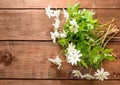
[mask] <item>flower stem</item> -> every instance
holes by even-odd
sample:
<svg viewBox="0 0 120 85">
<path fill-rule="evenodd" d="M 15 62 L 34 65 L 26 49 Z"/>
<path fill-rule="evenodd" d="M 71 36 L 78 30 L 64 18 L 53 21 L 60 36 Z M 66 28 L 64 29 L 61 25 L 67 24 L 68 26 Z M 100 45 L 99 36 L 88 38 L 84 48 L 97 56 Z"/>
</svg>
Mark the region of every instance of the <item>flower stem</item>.
<svg viewBox="0 0 120 85">
<path fill-rule="evenodd" d="M 90 75 L 92 71 L 92 67 L 90 67 L 89 73 Z"/>
</svg>

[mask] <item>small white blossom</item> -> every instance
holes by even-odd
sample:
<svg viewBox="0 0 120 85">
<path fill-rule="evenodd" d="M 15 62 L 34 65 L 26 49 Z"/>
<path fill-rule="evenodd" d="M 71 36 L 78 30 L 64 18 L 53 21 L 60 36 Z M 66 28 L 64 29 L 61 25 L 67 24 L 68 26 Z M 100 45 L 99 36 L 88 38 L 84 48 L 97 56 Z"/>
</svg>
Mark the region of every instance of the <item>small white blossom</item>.
<svg viewBox="0 0 120 85">
<path fill-rule="evenodd" d="M 109 72 L 106 71 L 105 73 L 104 68 L 101 68 L 101 70 L 97 70 L 97 73 L 96 71 L 94 76 L 97 77 L 95 78 L 100 80 L 103 81 L 104 79 L 108 79 L 108 77 L 106 76 L 110 75 Z"/>
<path fill-rule="evenodd" d="M 53 12 L 54 13 L 53 9 L 52 11 L 51 9 L 51 5 L 49 5 L 46 9 L 45 7 L 46 15 L 50 18 L 54 16 Z"/>
<path fill-rule="evenodd" d="M 54 30 L 58 30 L 58 29 L 60 25 L 60 20 L 56 18 L 55 21 L 55 22 L 56 23 L 52 24 L 54 26 Z"/>
<path fill-rule="evenodd" d="M 59 34 L 60 38 L 64 38 L 68 36 L 67 35 L 64 29 L 63 32 Z"/>
<path fill-rule="evenodd" d="M 77 65 L 78 62 L 80 62 L 80 58 L 82 55 L 79 50 L 75 49 L 75 44 L 74 46 L 71 42 L 71 45 L 70 43 L 67 49 L 67 53 L 65 54 L 66 56 L 67 62 L 73 65 Z"/>
<path fill-rule="evenodd" d="M 78 70 L 73 70 L 72 73 L 73 73 L 75 77 L 79 78 L 82 77 L 82 73 Z"/>
<path fill-rule="evenodd" d="M 58 65 L 58 68 L 59 70 L 62 64 L 61 62 L 63 61 L 58 57 L 60 56 L 56 56 L 56 58 L 54 59 L 48 59 L 48 60 L 56 65 Z"/>
<path fill-rule="evenodd" d="M 67 57 L 67 62 L 72 64 L 73 65 L 77 65 L 78 62 L 80 62 L 80 57 L 83 55 L 79 53 L 81 52 L 79 51 L 75 51 L 73 52 L 68 54 Z"/>
<path fill-rule="evenodd" d="M 74 19 L 71 21 L 70 22 L 71 27 L 70 28 L 71 32 L 74 32 L 76 34 L 78 31 L 79 26 L 78 25 L 75 19 Z"/>
<path fill-rule="evenodd" d="M 94 76 L 91 75 L 87 73 L 88 74 L 83 75 L 82 77 L 88 80 L 94 79 Z"/>
<path fill-rule="evenodd" d="M 51 5 L 49 5 L 49 6 L 45 8 L 46 14 L 49 18 L 54 17 L 59 18 L 60 12 L 60 10 L 53 10 L 51 9 Z"/>
<path fill-rule="evenodd" d="M 49 5 L 46 9 L 45 7 L 46 15 L 50 18 L 51 17 L 50 12 L 51 5 Z"/>
<path fill-rule="evenodd" d="M 55 32 L 50 32 L 52 40 L 53 40 L 53 43 L 56 43 L 56 39 L 59 38 L 59 32 L 57 31 L 53 31 Z"/>
<path fill-rule="evenodd" d="M 68 53 L 72 52 L 76 50 L 75 47 L 76 46 L 72 44 L 74 43 L 71 43 L 69 44 L 67 49 Z"/>
<path fill-rule="evenodd" d="M 54 13 L 54 18 L 55 16 L 58 20 L 60 14 L 60 10 L 55 10 Z"/>
<path fill-rule="evenodd" d="M 63 10 L 64 16 L 66 19 L 67 21 L 69 18 L 69 14 L 68 13 L 64 8 Z"/>
<path fill-rule="evenodd" d="M 73 26 L 77 26 L 78 28 L 76 20 L 74 19 L 70 21 L 70 24 Z"/>
</svg>

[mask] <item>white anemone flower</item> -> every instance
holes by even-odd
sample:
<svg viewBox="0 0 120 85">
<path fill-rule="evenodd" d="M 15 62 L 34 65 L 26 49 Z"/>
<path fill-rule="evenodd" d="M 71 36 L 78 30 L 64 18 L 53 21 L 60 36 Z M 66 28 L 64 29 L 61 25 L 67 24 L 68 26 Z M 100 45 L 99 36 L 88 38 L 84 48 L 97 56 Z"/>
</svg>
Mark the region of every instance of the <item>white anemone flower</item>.
<svg viewBox="0 0 120 85">
<path fill-rule="evenodd" d="M 54 17 L 59 18 L 60 12 L 60 10 L 53 10 L 51 9 L 51 5 L 49 5 L 49 6 L 45 8 L 46 14 L 48 17 L 49 18 Z"/>
<path fill-rule="evenodd" d="M 77 63 L 81 61 L 80 57 L 83 55 L 79 53 L 81 52 L 79 51 L 76 50 L 76 51 L 69 53 L 68 52 L 67 58 L 67 62 L 73 65 L 77 65 Z"/>
<path fill-rule="evenodd" d="M 63 61 L 58 57 L 60 56 L 56 56 L 56 58 L 54 59 L 48 59 L 49 61 L 56 65 L 58 65 L 58 68 L 59 70 L 62 64 L 61 62 Z"/>
<path fill-rule="evenodd" d="M 57 31 L 53 31 L 55 32 L 50 32 L 51 36 L 51 38 L 53 41 L 53 43 L 56 43 L 56 39 L 59 38 L 59 32 Z"/>
<path fill-rule="evenodd" d="M 61 38 L 63 38 L 67 37 L 67 35 L 64 29 L 63 32 L 59 34 L 60 39 Z"/>
<path fill-rule="evenodd" d="M 75 19 L 71 20 L 70 23 L 71 27 L 70 28 L 71 32 L 74 32 L 75 35 L 78 31 L 79 26 L 76 21 Z"/>
<path fill-rule="evenodd" d="M 60 20 L 56 18 L 55 21 L 56 22 L 52 24 L 54 27 L 55 32 L 57 29 L 58 31 L 58 29 L 60 25 Z"/>
<path fill-rule="evenodd" d="M 70 21 L 70 24 L 73 26 L 79 27 L 77 25 L 77 23 L 75 19 L 74 19 Z"/>
<path fill-rule="evenodd" d="M 105 73 L 104 68 L 101 68 L 101 70 L 96 70 L 98 71 L 94 73 L 96 74 L 94 75 L 96 79 L 98 79 L 102 81 L 105 79 L 108 79 L 108 77 L 106 76 L 110 75 L 109 72 L 106 71 Z"/>
<path fill-rule="evenodd" d="M 54 13 L 54 18 L 55 16 L 58 20 L 60 14 L 60 10 L 55 10 Z"/>
<path fill-rule="evenodd" d="M 74 43 L 71 43 L 69 44 L 67 49 L 68 53 L 72 52 L 76 50 L 75 47 L 76 46 L 72 44 Z"/>
<path fill-rule="evenodd" d="M 72 73 L 73 73 L 75 77 L 79 78 L 82 77 L 82 73 L 78 70 L 73 70 Z"/>
<path fill-rule="evenodd" d="M 67 53 L 65 54 L 66 56 L 67 62 L 73 65 L 78 65 L 76 64 L 82 60 L 80 58 L 82 55 L 79 50 L 75 49 L 75 45 L 72 44 L 74 43 L 70 43 L 67 49 Z"/>
<path fill-rule="evenodd" d="M 55 15 L 53 14 L 54 12 L 55 11 L 51 10 L 51 5 L 49 5 L 49 6 L 45 8 L 46 14 L 48 17 L 49 18 L 53 17 Z"/>
<path fill-rule="evenodd" d="M 63 10 L 64 16 L 66 19 L 67 21 L 69 18 L 69 14 L 68 13 L 64 8 Z"/>
<path fill-rule="evenodd" d="M 91 75 L 87 73 L 88 74 L 83 75 L 83 79 L 84 78 L 88 80 L 94 79 L 94 76 Z"/>
</svg>

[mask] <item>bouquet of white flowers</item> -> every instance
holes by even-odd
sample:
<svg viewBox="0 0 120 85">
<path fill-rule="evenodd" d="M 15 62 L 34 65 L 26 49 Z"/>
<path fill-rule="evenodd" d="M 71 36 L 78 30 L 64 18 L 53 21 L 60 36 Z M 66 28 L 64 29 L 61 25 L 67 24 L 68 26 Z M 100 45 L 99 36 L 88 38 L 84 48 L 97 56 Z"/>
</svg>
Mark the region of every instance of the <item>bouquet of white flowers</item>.
<svg viewBox="0 0 120 85">
<path fill-rule="evenodd" d="M 103 81 L 103 80 L 108 78 L 109 72 L 105 72 L 103 67 L 102 66 L 102 61 L 106 59 L 107 60 L 115 60 L 115 58 L 112 53 L 112 49 L 108 48 L 106 48 L 107 43 L 109 42 L 112 37 L 114 37 L 120 30 L 112 23 L 116 20 L 115 19 L 105 24 L 99 24 L 97 19 L 93 19 L 95 18 L 93 17 L 95 13 L 86 9 L 80 10 L 79 9 L 80 4 L 76 4 L 73 6 L 69 6 L 67 10 L 63 9 L 63 11 L 59 10 L 52 10 L 50 5 L 46 8 L 45 8 L 47 16 L 50 18 L 52 17 L 55 19 L 55 23 L 51 24 L 54 26 L 54 31 L 52 32 L 50 32 L 53 43 L 57 43 L 62 46 L 62 50 L 63 51 L 59 52 L 64 54 L 66 59 L 65 61 L 61 60 L 60 55 L 57 55 L 55 59 L 50 59 L 48 60 L 57 65 L 59 70 L 62 65 L 62 62 L 66 62 L 72 65 L 73 66 L 77 67 L 75 71 L 74 69 L 72 72 L 76 78 L 77 77 L 83 79 L 89 79 L 87 80 L 94 79 L 98 79 Z M 65 24 L 61 31 L 61 29 L 59 29 L 61 24 L 60 23 L 60 17 L 59 19 L 60 14 L 63 14 L 65 19 Z M 86 74 L 85 74 L 81 72 L 82 68 L 89 69 L 90 69 L 90 72 Z M 91 74 L 91 69 L 94 69 L 98 71 L 93 74 L 92 72 Z M 98 69 L 101 68 L 100 70 Z"/>
</svg>

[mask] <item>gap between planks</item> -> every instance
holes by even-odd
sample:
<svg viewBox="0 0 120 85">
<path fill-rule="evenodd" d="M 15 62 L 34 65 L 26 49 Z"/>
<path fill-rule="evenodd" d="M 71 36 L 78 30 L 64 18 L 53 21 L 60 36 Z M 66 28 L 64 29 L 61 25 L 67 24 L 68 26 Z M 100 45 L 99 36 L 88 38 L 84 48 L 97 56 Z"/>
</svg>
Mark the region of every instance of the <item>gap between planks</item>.
<svg viewBox="0 0 120 85">
<path fill-rule="evenodd" d="M 53 84 L 58 85 L 120 85 L 120 81 L 118 80 L 104 81 L 105 82 L 98 81 L 94 81 L 82 80 L 84 81 L 80 80 L 0 80 L 0 84 L 3 85 L 17 85 L 15 84 L 20 85 L 55 85 Z"/>
</svg>

